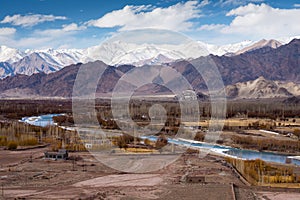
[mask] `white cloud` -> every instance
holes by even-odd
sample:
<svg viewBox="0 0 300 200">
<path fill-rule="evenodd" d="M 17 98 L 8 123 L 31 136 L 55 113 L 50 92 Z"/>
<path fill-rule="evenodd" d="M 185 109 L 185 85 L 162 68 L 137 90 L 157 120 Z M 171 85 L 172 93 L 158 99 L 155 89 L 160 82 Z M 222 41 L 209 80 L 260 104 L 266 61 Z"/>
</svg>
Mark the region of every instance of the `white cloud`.
<svg viewBox="0 0 300 200">
<path fill-rule="evenodd" d="M 79 39 L 69 35 L 67 36 L 56 37 L 50 36 L 31 35 L 27 37 L 17 39 L 10 37 L 2 37 L 0 34 L 0 44 L 7 46 L 24 50 L 27 49 L 41 49 L 52 48 L 56 48 L 60 46 L 70 44 L 75 44 L 76 46 L 76 42 L 80 41 Z"/>
<path fill-rule="evenodd" d="M 12 46 L 20 48 L 33 48 L 37 49 L 50 48 L 54 43 L 54 42 L 51 37 L 36 37 L 32 36 L 32 37 L 21 38 L 21 39 L 13 41 L 12 44 L 13 44 Z"/>
<path fill-rule="evenodd" d="M 212 31 L 213 30 L 219 30 L 225 27 L 227 25 L 221 24 L 205 24 L 201 26 L 197 29 L 201 31 L 202 30 Z"/>
<path fill-rule="evenodd" d="M 285 36 L 291 36 L 296 35 L 300 33 L 299 19 L 300 13 L 300 9 L 285 9 L 273 8 L 263 3 L 262 5 L 248 4 L 249 5 L 239 7 L 228 12 L 226 16 L 235 16 L 231 23 L 227 26 L 221 29 L 222 33 L 249 35 L 254 35 L 259 36 L 265 38 L 271 38 Z"/>
<path fill-rule="evenodd" d="M 38 14 L 34 14 L 24 15 L 17 14 L 15 15 L 9 16 L 9 15 L 4 18 L 0 23 L 9 23 L 16 26 L 29 27 L 45 22 L 49 21 L 62 20 L 66 20 L 67 18 L 63 16 L 45 15 Z"/>
<path fill-rule="evenodd" d="M 67 24 L 58 29 L 52 29 L 34 30 L 31 34 L 26 37 L 20 38 L 15 38 L 13 34 L 17 29 L 11 28 L 0 28 L 0 44 L 16 48 L 26 49 L 29 48 L 36 49 L 51 48 L 64 46 L 68 44 L 75 44 L 83 39 L 79 39 L 74 36 L 78 31 L 86 29 L 86 26 L 80 26 L 75 23 L 70 23 L 72 24 Z M 6 35 L 2 34 L 6 32 Z"/>
<path fill-rule="evenodd" d="M 0 28 L 0 36 L 9 36 L 13 35 L 16 31 L 16 29 L 15 28 L 3 27 L 4 28 Z"/>
<path fill-rule="evenodd" d="M 86 29 L 86 27 L 84 26 L 79 26 L 75 23 L 70 23 L 72 24 L 63 25 L 63 29 L 61 30 L 66 31 L 77 31 Z"/>
<path fill-rule="evenodd" d="M 247 5 L 238 7 L 238 8 L 230 10 L 226 15 L 227 16 L 234 17 L 229 25 L 221 24 L 209 24 L 203 25 L 197 30 L 207 30 L 219 32 L 219 36 L 224 36 L 235 35 L 237 38 L 242 40 L 247 39 L 251 39 L 256 40 L 264 38 L 269 39 L 274 38 L 285 37 L 299 35 L 300 31 L 299 20 L 300 13 L 300 9 L 284 9 L 274 8 L 268 5 L 263 3 L 259 5 L 250 3 Z"/>
<path fill-rule="evenodd" d="M 56 37 L 64 35 L 69 35 L 75 33 L 77 31 L 83 30 L 87 28 L 84 26 L 79 26 L 75 23 L 70 23 L 72 24 L 67 24 L 62 26 L 62 28 L 58 29 L 54 29 L 36 30 L 34 33 L 37 35 L 42 35 L 47 36 Z"/>
<path fill-rule="evenodd" d="M 300 4 L 294 4 L 294 7 L 299 8 L 300 6 Z"/>
<path fill-rule="evenodd" d="M 85 23 L 90 26 L 94 26 L 104 28 L 121 27 L 121 30 L 127 30 L 143 28 L 155 28 L 177 30 L 188 30 L 192 28 L 193 24 L 190 20 L 201 17 L 200 16 L 201 11 L 200 8 L 210 3 L 206 0 L 201 2 L 195 1 L 188 1 L 184 3 L 178 3 L 174 5 L 164 8 L 159 7 L 155 8 L 151 6 L 147 5 L 137 6 L 133 6 L 127 5 L 122 9 L 113 11 L 96 20 L 92 20 Z"/>
<path fill-rule="evenodd" d="M 14 41 L 14 37 L 16 32 L 16 29 L 15 28 L 4 27 L 0 28 L 0 45 L 12 46 L 10 44 Z"/>
<path fill-rule="evenodd" d="M 244 5 L 248 3 L 258 3 L 266 1 L 264 0 L 220 0 L 217 4 L 221 5 L 222 6 L 227 6 L 232 5 L 236 6 L 240 5 Z"/>
<path fill-rule="evenodd" d="M 210 4 L 209 0 L 204 0 L 200 2 L 199 6 L 202 7 L 207 5 Z"/>
</svg>

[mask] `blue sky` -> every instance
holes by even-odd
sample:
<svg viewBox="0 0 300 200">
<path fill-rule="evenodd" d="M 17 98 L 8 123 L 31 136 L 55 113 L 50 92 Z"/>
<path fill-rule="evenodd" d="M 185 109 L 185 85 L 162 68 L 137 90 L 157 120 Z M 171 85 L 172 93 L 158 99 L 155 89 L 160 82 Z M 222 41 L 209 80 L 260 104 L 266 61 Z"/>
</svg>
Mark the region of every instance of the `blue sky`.
<svg viewBox="0 0 300 200">
<path fill-rule="evenodd" d="M 79 1 L 69 0 L 0 0 L 0 45 L 23 49 L 62 48 L 84 48 L 99 44 L 105 39 L 118 32 L 142 28 L 154 28 L 174 30 L 182 33 L 196 40 L 214 44 L 223 44 L 239 42 L 245 40 L 256 40 L 295 36 L 300 34 L 299 20 L 300 16 L 300 0 L 291 0 L 287 1 L 277 0 L 210 0 L 190 1 L 162 0 L 127 0 L 123 1 L 115 0 L 106 1 L 94 0 Z"/>
</svg>

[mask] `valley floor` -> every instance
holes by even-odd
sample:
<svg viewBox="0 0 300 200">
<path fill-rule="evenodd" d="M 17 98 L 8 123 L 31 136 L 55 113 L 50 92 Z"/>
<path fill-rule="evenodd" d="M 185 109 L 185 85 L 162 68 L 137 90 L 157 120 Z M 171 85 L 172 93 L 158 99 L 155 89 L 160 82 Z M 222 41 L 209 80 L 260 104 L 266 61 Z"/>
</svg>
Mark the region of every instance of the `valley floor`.
<svg viewBox="0 0 300 200">
<path fill-rule="evenodd" d="M 102 164 L 87 152 L 75 153 L 70 154 L 71 158 L 76 158 L 76 161 L 68 160 L 47 160 L 43 158 L 43 153 L 47 148 L 38 149 L 23 151 L 14 151 L 0 150 L 0 157 L 1 162 L 0 175 L 0 199 L 96 199 L 187 199 L 222 199 L 226 200 L 237 199 L 300 199 L 300 191 L 297 189 L 279 189 L 266 187 L 248 186 L 241 181 L 238 174 L 226 165 L 226 162 L 220 157 L 209 155 L 203 158 L 199 158 L 197 154 L 184 154 L 176 161 L 170 165 L 158 171 L 149 173 L 135 174 L 122 173 L 114 170 Z M 201 183 L 191 183 L 187 181 L 186 177 L 205 177 L 205 181 Z"/>
</svg>

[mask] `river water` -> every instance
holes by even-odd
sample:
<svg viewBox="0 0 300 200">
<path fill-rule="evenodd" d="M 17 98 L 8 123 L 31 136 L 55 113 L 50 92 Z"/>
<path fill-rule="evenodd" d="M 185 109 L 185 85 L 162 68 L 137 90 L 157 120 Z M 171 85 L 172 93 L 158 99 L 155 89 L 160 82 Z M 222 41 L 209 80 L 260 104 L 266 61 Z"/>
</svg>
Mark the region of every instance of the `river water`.
<svg viewBox="0 0 300 200">
<path fill-rule="evenodd" d="M 199 142 L 190 140 L 178 139 L 174 139 L 168 138 L 168 142 L 178 145 L 203 149 L 209 149 L 209 150 L 225 156 L 228 156 L 247 160 L 251 160 L 260 159 L 267 162 L 286 163 L 286 160 L 289 155 L 284 155 L 275 153 L 267 152 L 262 152 L 251 150 L 247 150 L 241 149 L 225 146 Z M 37 116 L 29 117 L 24 117 L 19 121 L 31 124 L 36 126 L 40 126 L 44 127 L 50 125 L 55 125 L 52 117 L 62 115 L 64 114 L 48 114 L 46 115 Z M 144 136 L 141 138 L 147 138 L 150 140 L 155 141 L 157 138 L 154 136 Z M 292 159 L 291 161 L 292 163 L 300 166 L 300 160 Z"/>
<path fill-rule="evenodd" d="M 48 114 L 46 115 L 36 116 L 28 117 L 24 117 L 20 120 L 19 121 L 27 123 L 32 125 L 44 127 L 51 125 L 56 125 L 53 120 L 54 115 L 55 116 L 59 116 L 64 114 Z"/>
</svg>

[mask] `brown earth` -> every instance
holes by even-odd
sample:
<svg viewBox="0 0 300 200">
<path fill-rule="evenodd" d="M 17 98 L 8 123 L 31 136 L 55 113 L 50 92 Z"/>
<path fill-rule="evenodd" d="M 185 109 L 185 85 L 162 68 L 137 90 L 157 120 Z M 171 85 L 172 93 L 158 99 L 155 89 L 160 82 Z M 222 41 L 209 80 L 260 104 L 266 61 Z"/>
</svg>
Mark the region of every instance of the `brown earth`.
<svg viewBox="0 0 300 200">
<path fill-rule="evenodd" d="M 87 152 L 77 153 L 71 153 L 70 156 L 77 158 L 77 161 L 67 160 L 46 160 L 42 158 L 44 148 L 25 151 L 10 151 L 4 150 L 0 151 L 0 159 L 1 163 L 0 174 L 0 199 L 95 199 L 185 199 L 221 199 L 225 200 L 238 199 L 272 199 L 275 195 L 277 200 L 283 197 L 295 197 L 300 198 L 300 191 L 296 189 L 292 190 L 267 188 L 247 186 L 243 184 L 235 173 L 227 166 L 225 161 L 219 157 L 209 155 L 203 158 L 199 158 L 197 154 L 185 154 L 176 161 L 163 169 L 151 173 L 131 174 L 116 171 L 104 165 L 94 158 Z M 187 183 L 183 178 L 187 176 L 196 177 L 205 177 L 205 183 Z"/>
</svg>

